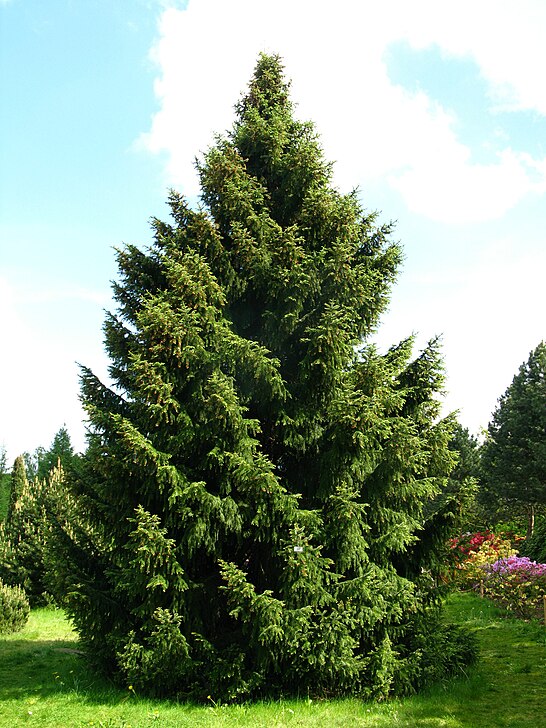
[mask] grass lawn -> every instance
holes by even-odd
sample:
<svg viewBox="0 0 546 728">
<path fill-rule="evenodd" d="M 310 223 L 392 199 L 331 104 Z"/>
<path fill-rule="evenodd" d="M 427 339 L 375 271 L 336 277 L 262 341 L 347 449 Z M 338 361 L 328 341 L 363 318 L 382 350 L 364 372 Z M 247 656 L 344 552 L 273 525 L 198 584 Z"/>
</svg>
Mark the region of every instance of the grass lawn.
<svg viewBox="0 0 546 728">
<path fill-rule="evenodd" d="M 401 726 L 409 728 L 539 728 L 546 725 L 546 628 L 538 623 L 529 624 L 505 618 L 499 610 L 474 595 L 452 595 L 447 605 L 448 619 L 468 625 L 477 632 L 481 647 L 480 663 L 464 678 L 436 686 L 422 695 L 375 705 L 352 699 L 331 701 L 309 700 L 274 701 L 238 706 L 195 706 L 142 699 L 129 690 L 120 690 L 90 674 L 77 650 L 77 639 L 60 610 L 34 610 L 25 629 L 18 633 L 0 638 L 0 726 L 42 726 L 54 728 L 79 728 L 85 726 L 116 728 L 231 726 L 266 727 L 297 726 L 331 727 L 359 726 L 386 728 Z"/>
</svg>

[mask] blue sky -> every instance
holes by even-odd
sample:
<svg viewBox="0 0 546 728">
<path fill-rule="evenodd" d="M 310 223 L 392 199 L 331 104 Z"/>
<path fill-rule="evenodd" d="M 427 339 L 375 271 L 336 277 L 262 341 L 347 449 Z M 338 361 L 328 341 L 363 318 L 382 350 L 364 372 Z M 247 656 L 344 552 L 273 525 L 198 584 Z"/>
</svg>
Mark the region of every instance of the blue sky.
<svg viewBox="0 0 546 728">
<path fill-rule="evenodd" d="M 233 106 L 248 81 L 260 50 L 282 54 L 300 116 L 315 121 L 328 159 L 335 160 L 335 182 L 343 191 L 358 186 L 366 208 L 381 210 L 382 220 L 397 220 L 396 234 L 407 256 L 377 340 L 385 347 L 416 331 L 419 345 L 442 333 L 447 373 L 446 411 L 459 409 L 461 422 L 475 432 L 486 426 L 497 401 L 530 351 L 544 338 L 546 244 L 546 92 L 540 70 L 546 67 L 546 5 L 541 0 L 468 2 L 338 0 L 336 4 L 314 0 L 191 0 L 182 3 L 165 0 L 0 0 L 0 302 L 3 349 L 0 365 L 0 437 L 10 456 L 48 444 L 64 422 L 78 450 L 84 448 L 84 427 L 78 401 L 78 361 L 106 376 L 107 362 L 102 347 L 103 309 L 110 306 L 109 282 L 117 276 L 112 246 L 150 243 L 149 217 L 167 217 L 166 192 L 171 185 L 195 200 L 198 190 L 192 162 L 233 120 Z"/>
</svg>

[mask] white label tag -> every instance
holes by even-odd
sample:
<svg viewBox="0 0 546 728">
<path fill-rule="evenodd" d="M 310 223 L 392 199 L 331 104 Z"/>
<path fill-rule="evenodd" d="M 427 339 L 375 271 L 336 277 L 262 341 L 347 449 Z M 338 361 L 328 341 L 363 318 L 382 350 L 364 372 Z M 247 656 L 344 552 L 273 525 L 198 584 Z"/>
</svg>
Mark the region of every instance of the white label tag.
<svg viewBox="0 0 546 728">
<path fill-rule="evenodd" d="M 299 553 L 303 552 L 303 550 L 304 550 L 302 546 L 294 546 L 293 548 L 294 552 Z"/>
</svg>

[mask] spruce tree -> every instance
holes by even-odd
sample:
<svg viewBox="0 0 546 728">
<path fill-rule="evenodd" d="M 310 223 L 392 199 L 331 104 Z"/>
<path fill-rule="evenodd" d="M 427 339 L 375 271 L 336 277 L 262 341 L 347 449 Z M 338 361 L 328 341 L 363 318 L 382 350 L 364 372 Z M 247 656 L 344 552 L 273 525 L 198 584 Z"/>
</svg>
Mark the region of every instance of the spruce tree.
<svg viewBox="0 0 546 728">
<path fill-rule="evenodd" d="M 65 424 L 56 433 L 49 449 L 45 451 L 41 447 L 36 451 L 37 477 L 41 479 L 47 479 L 50 473 L 56 469 L 59 465 L 66 471 L 70 470 L 77 465 L 78 456 L 74 452 L 69 433 Z"/>
<path fill-rule="evenodd" d="M 480 462 L 480 446 L 478 440 L 466 429 L 456 422 L 448 447 L 457 459 L 456 465 L 451 472 L 446 485 L 435 499 L 425 507 L 425 514 L 431 514 L 438 510 L 446 511 L 452 509 L 457 514 L 456 523 L 458 534 L 465 532 L 482 530 L 487 524 L 487 514 L 478 499 L 479 490 Z"/>
<path fill-rule="evenodd" d="M 113 386 L 105 386 L 89 369 L 82 369 L 82 399 L 89 419 L 89 445 L 78 474 L 67 484 L 70 505 L 57 519 L 58 585 L 90 658 L 138 689 L 161 694 L 231 699 L 276 692 L 387 694 L 421 684 L 430 672 L 430 643 L 436 633 L 434 575 L 452 515 L 437 511 L 427 522 L 423 508 L 444 482 L 453 460 L 447 447 L 452 421 L 440 420 L 437 394 L 442 384 L 442 365 L 436 341 L 413 359 L 411 337 L 381 355 L 369 341 L 386 306 L 401 257 L 400 246 L 390 241 L 391 227 L 363 209 L 356 193 L 342 194 L 335 189 L 312 124 L 296 120 L 279 58 L 261 55 L 231 133 L 219 138 L 198 165 L 202 205 L 196 210 L 174 191 L 169 198 L 172 222 L 153 221 L 154 241 L 147 251 L 131 245 L 117 251 L 120 279 L 113 287 L 118 310 L 107 316 L 104 328 Z"/>
<path fill-rule="evenodd" d="M 500 501 L 506 503 L 512 516 L 525 513 L 527 520 L 527 539 L 532 536 L 536 510 L 546 506 L 546 343 L 542 342 L 530 353 L 527 361 L 523 362 L 506 391 L 498 401 L 498 405 L 488 426 L 488 436 L 484 444 L 481 458 L 483 485 L 482 497 L 486 501 Z"/>
</svg>

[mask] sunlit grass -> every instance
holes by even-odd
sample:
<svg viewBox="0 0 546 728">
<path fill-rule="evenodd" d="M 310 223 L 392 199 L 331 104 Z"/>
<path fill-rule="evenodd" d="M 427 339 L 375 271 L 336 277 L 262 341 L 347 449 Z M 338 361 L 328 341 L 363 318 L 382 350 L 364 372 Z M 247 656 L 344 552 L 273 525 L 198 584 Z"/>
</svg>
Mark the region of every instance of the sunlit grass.
<svg viewBox="0 0 546 728">
<path fill-rule="evenodd" d="M 28 625 L 20 633 L 0 638 L 0 726 L 35 726 L 57 728 L 79 728 L 85 726 L 118 728 L 235 726 L 279 728 L 285 726 L 390 728 L 394 726 L 409 728 L 537 728 L 546 723 L 546 628 L 537 622 L 530 624 L 507 618 L 488 602 L 473 595 L 452 595 L 447 606 L 448 620 L 466 624 L 477 633 L 481 647 L 481 660 L 464 678 L 438 685 L 420 696 L 378 704 L 367 704 L 357 699 L 326 701 L 306 699 L 262 702 L 237 706 L 218 705 L 212 701 L 209 706 L 196 706 L 144 699 L 128 689 L 121 690 L 92 674 L 77 651 L 77 637 L 60 610 L 33 610 Z"/>
</svg>

